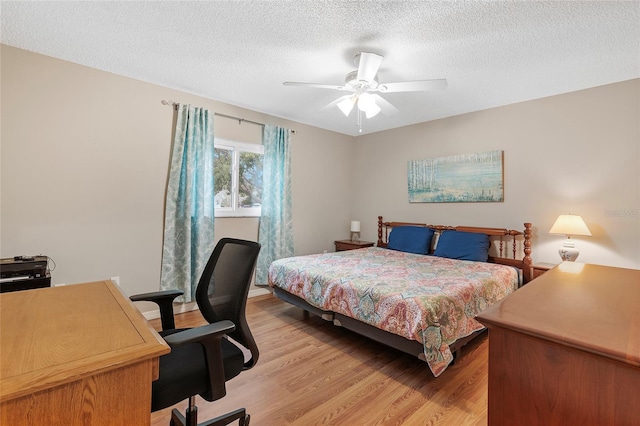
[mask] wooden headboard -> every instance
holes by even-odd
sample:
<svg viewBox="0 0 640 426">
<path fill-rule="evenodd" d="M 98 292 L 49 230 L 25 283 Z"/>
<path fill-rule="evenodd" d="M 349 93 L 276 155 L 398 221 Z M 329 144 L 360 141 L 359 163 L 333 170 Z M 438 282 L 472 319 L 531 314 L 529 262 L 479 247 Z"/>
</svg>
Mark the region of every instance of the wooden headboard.
<svg viewBox="0 0 640 426">
<path fill-rule="evenodd" d="M 389 232 L 393 227 L 404 226 L 417 226 L 431 228 L 437 235 L 446 230 L 451 230 L 476 233 L 480 233 L 488 235 L 493 242 L 497 240 L 497 256 L 489 256 L 488 262 L 508 265 L 521 269 L 523 274 L 523 283 L 529 282 L 532 278 L 531 237 L 531 223 L 524 223 L 524 231 L 512 230 L 501 228 L 494 228 L 463 226 L 429 225 L 424 223 L 406 222 L 384 222 L 382 216 L 378 216 L 378 234 L 377 247 L 387 247 Z M 525 255 L 521 258 L 517 257 L 519 252 Z M 521 241 L 521 250 L 519 250 L 519 241 Z"/>
</svg>

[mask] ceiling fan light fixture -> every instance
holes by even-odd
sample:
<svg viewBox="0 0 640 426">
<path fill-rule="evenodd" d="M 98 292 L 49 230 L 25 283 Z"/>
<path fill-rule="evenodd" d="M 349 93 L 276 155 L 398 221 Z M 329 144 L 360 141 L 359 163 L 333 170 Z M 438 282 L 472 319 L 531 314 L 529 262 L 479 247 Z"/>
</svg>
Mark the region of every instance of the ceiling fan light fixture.
<svg viewBox="0 0 640 426">
<path fill-rule="evenodd" d="M 369 109 L 371 105 L 375 105 L 375 101 L 371 94 L 365 92 L 360 94 L 358 98 L 358 107 L 361 111 L 365 112 Z"/>
<path fill-rule="evenodd" d="M 358 99 L 358 106 L 359 110 L 365 112 L 367 118 L 371 118 L 377 115 L 382 109 L 376 104 L 374 96 L 370 94 L 365 92 L 360 95 Z"/>
<path fill-rule="evenodd" d="M 365 112 L 366 117 L 367 119 L 375 117 L 381 110 L 381 108 L 377 105 L 374 102 L 373 104 L 369 106 Z"/>
<path fill-rule="evenodd" d="M 337 104 L 338 108 L 342 111 L 344 115 L 348 117 L 354 106 L 355 102 L 355 100 L 353 96 L 351 97 L 346 97 L 341 101 Z"/>
</svg>

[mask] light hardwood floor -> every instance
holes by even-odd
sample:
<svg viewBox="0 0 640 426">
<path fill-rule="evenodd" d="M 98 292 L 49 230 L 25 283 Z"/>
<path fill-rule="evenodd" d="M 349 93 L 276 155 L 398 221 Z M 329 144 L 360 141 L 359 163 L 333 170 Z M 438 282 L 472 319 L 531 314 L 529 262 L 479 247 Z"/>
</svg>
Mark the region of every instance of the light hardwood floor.
<svg viewBox="0 0 640 426">
<path fill-rule="evenodd" d="M 251 426 L 317 425 L 487 425 L 487 386 L 488 342 L 486 333 L 464 347 L 460 358 L 438 378 L 434 378 L 426 364 L 416 358 L 359 336 L 312 315 L 306 317 L 299 309 L 268 295 L 249 299 L 247 307 L 247 319 L 261 351 L 257 366 L 227 382 L 227 397 L 211 403 L 198 398 L 199 417 L 200 421 L 243 406 L 251 416 Z M 191 327 L 205 323 L 199 311 L 177 315 L 177 327 Z M 171 408 L 152 413 L 152 425 L 168 425 Z M 187 406 L 184 402 L 176 406 L 182 411 Z M 153 320 L 152 324 L 159 328 L 159 320 Z"/>
</svg>

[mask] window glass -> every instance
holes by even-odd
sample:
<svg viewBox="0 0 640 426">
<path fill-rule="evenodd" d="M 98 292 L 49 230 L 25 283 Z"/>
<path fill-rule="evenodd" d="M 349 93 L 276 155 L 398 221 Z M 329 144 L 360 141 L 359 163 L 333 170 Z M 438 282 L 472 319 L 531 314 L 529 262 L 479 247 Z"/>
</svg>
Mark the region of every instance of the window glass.
<svg viewBox="0 0 640 426">
<path fill-rule="evenodd" d="M 232 189 L 232 159 L 233 151 L 225 148 L 215 148 L 215 154 L 214 173 L 215 177 L 214 190 L 215 194 L 214 196 L 215 208 L 231 208 L 233 204 Z"/>
<path fill-rule="evenodd" d="M 260 207 L 261 203 L 262 187 L 263 155 L 258 153 L 240 151 L 239 168 L 239 208 Z"/>
<path fill-rule="evenodd" d="M 260 216 L 263 172 L 263 146 L 255 144 L 245 144 L 228 140 L 216 139 L 214 172 L 215 176 L 214 196 L 215 200 L 216 217 L 251 216 Z"/>
</svg>

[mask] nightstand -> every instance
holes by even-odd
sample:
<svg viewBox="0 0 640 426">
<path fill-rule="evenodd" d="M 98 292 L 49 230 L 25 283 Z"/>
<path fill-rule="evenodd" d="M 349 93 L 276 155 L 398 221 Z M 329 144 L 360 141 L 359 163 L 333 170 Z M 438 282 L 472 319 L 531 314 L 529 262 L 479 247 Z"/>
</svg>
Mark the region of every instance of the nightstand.
<svg viewBox="0 0 640 426">
<path fill-rule="evenodd" d="M 336 252 L 363 248 L 375 246 L 373 242 L 364 241 L 360 241 L 354 242 L 350 240 L 337 240 L 335 242 Z"/>
<path fill-rule="evenodd" d="M 537 263 L 532 266 L 532 270 L 533 274 L 532 279 L 534 279 L 542 274 L 558 265 L 553 263 L 548 263 L 540 262 L 542 263 Z"/>
</svg>

